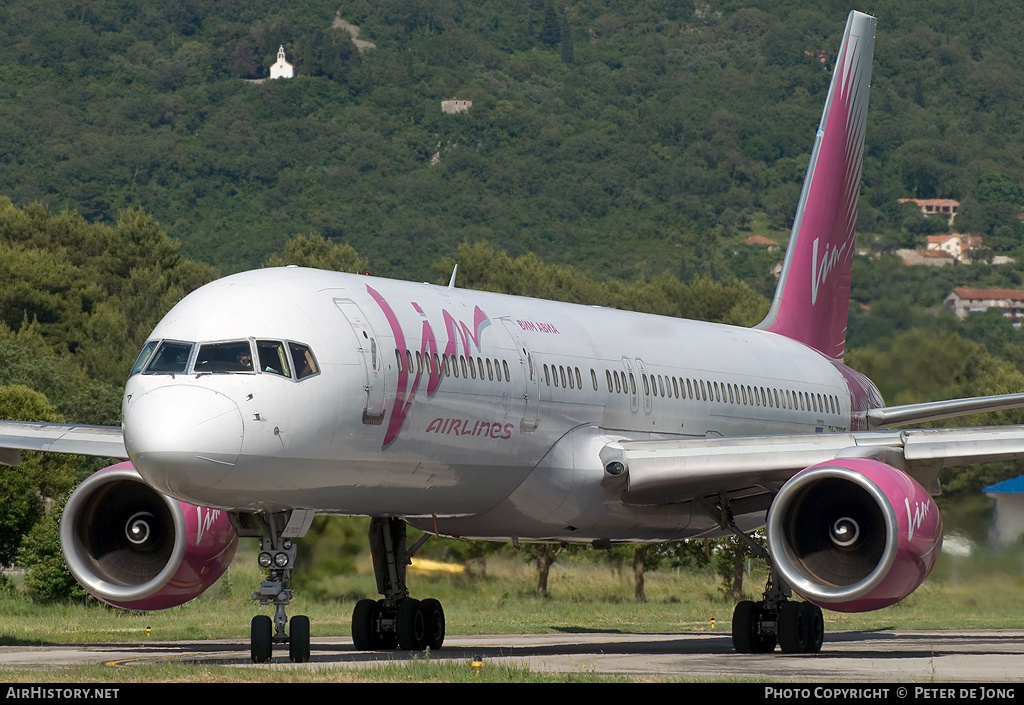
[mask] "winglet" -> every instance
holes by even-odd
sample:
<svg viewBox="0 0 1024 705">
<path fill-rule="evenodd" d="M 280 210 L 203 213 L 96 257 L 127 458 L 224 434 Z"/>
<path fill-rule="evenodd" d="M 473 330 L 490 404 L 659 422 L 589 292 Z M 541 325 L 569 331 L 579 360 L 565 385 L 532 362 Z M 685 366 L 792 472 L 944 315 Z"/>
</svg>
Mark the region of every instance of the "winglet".
<svg viewBox="0 0 1024 705">
<path fill-rule="evenodd" d="M 840 362 L 844 354 L 858 201 L 876 18 L 857 12 L 850 12 L 802 190 L 777 291 L 768 315 L 758 327 L 802 342 Z"/>
</svg>

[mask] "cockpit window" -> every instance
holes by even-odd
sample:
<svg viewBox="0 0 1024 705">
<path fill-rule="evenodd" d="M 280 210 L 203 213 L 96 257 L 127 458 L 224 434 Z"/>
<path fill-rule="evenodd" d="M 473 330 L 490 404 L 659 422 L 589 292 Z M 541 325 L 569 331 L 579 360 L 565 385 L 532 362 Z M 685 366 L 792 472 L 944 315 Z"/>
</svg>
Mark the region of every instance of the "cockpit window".
<svg viewBox="0 0 1024 705">
<path fill-rule="evenodd" d="M 139 355 L 131 371 L 130 376 L 134 375 L 142 371 L 146 364 L 150 359 L 159 342 L 154 340 L 146 343 Z"/>
<path fill-rule="evenodd" d="M 234 341 L 232 342 L 204 344 L 200 346 L 193 368 L 194 372 L 198 374 L 207 373 L 242 373 L 254 371 L 252 352 L 249 341 Z"/>
<path fill-rule="evenodd" d="M 275 374 L 287 377 L 291 376 L 287 353 L 283 343 L 278 341 L 259 340 L 256 343 L 260 369 L 262 372 Z"/>
<path fill-rule="evenodd" d="M 296 378 L 300 380 L 319 372 L 318 366 L 310 348 L 306 345 L 289 341 L 288 345 L 294 362 L 296 374 Z"/>
<path fill-rule="evenodd" d="M 176 374 L 185 372 L 193 347 L 193 343 L 169 341 L 164 341 L 159 346 L 145 370 L 146 374 Z"/>
</svg>

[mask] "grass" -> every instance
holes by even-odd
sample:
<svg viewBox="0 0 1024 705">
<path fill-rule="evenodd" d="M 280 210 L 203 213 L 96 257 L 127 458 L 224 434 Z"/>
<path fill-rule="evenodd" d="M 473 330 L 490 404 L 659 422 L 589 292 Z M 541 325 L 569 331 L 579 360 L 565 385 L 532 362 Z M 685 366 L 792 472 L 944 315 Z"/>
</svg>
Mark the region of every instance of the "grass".
<svg viewBox="0 0 1024 705">
<path fill-rule="evenodd" d="M 524 561 L 501 557 L 489 559 L 487 577 L 473 579 L 463 575 L 410 573 L 410 584 L 415 596 L 440 598 L 446 609 L 447 631 L 451 634 L 555 633 L 578 631 L 659 632 L 694 632 L 729 629 L 733 606 L 712 572 L 660 570 L 646 574 L 647 603 L 637 604 L 633 598 L 632 574 L 570 556 L 552 569 L 549 598 L 536 596 L 534 568 Z M 0 596 L 0 643 L 53 644 L 155 640 L 247 638 L 250 617 L 265 610 L 247 599 L 262 575 L 247 565 L 237 565 L 204 595 L 180 607 L 156 612 L 131 612 L 98 605 L 37 605 L 18 593 Z M 952 558 L 944 554 L 932 578 L 901 603 L 875 612 L 851 614 L 826 611 L 826 627 L 833 629 L 868 629 L 891 628 L 940 629 L 967 627 L 1024 628 L 1024 564 L 1016 553 L 969 559 Z M 366 565 L 355 575 L 338 578 L 335 587 L 344 599 L 313 601 L 298 590 L 289 614 L 309 614 L 315 636 L 349 635 L 352 608 L 360 597 L 376 597 L 372 574 Z M 745 581 L 746 594 L 753 599 L 763 587 L 763 573 Z"/>
<path fill-rule="evenodd" d="M 141 667 L 114 668 L 98 665 L 45 669 L 24 669 L 0 668 L 0 681 L 7 683 L 96 683 L 121 684 L 146 683 L 292 683 L 296 682 L 337 683 L 511 683 L 552 683 L 631 682 L 629 678 L 603 675 L 584 671 L 577 673 L 544 673 L 508 664 L 489 662 L 479 670 L 467 661 L 443 661 L 425 658 L 394 662 L 385 662 L 368 667 L 354 668 L 332 666 L 291 668 L 278 663 L 264 667 L 244 668 L 174 663 L 158 663 Z"/>
<path fill-rule="evenodd" d="M 534 569 L 519 558 L 490 558 L 484 579 L 448 574 L 410 574 L 414 594 L 439 598 L 445 606 L 448 634 L 566 633 L 598 631 L 640 633 L 729 631 L 733 602 L 725 596 L 712 572 L 663 570 L 647 573 L 647 603 L 634 602 L 631 570 L 616 571 L 573 556 L 559 562 L 550 574 L 551 597 L 536 597 Z M 247 564 L 236 567 L 206 594 L 179 608 L 153 613 L 128 612 L 99 605 L 35 605 L 19 593 L 0 596 L 0 644 L 130 643 L 192 639 L 247 639 L 249 619 L 262 610 L 247 598 L 262 576 Z M 1024 628 L 1024 566 L 1018 551 L 969 559 L 943 556 L 933 578 L 898 605 L 861 615 L 825 611 L 826 630 L 996 628 Z M 528 669 L 490 664 L 479 674 L 467 663 L 426 659 L 362 667 L 333 667 L 252 669 L 167 663 L 120 669 L 98 666 L 63 669 L 0 669 L 0 680 L 51 682 L 246 682 L 250 681 L 405 682 L 440 681 L 560 682 L 610 679 L 587 673 L 567 675 L 531 673 Z M 349 635 L 352 607 L 361 596 L 374 596 L 373 577 L 366 565 L 358 574 L 336 578 L 336 589 L 345 599 L 312 602 L 299 592 L 289 613 L 310 615 L 314 637 Z M 763 586 L 763 575 L 747 580 L 747 594 L 753 598 Z"/>
</svg>

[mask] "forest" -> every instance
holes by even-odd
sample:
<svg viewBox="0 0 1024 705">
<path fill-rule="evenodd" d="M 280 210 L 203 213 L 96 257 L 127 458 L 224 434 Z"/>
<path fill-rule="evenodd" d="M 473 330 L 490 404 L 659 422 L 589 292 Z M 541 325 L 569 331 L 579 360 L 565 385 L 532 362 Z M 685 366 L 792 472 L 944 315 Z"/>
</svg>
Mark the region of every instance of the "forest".
<svg viewBox="0 0 1024 705">
<path fill-rule="evenodd" d="M 145 210 L 182 243 L 182 253 L 227 273 L 257 266 L 291 237 L 313 231 L 356 247 L 378 274 L 422 279 L 460 243 L 484 241 L 515 256 L 531 252 L 548 261 L 577 263 L 603 278 L 688 274 L 689 258 L 704 256 L 710 268 L 729 269 L 718 254 L 762 213 L 776 238 L 789 226 L 848 8 L 846 3 L 799 0 L 656 0 L 587 2 L 426 0 L 297 0 L 281 10 L 236 1 L 184 0 L 171 8 L 151 0 L 71 0 L 56 12 L 43 0 L 16 0 L 0 7 L 5 39 L 0 54 L 0 192 L 22 207 L 34 202 L 110 224 L 128 207 Z M 1024 166 L 1021 143 L 1024 68 L 1018 47 L 1024 9 L 1015 2 L 939 0 L 922 7 L 882 0 L 865 0 L 858 9 L 878 16 L 878 27 L 859 228 L 890 249 L 908 236 L 898 197 L 948 197 L 962 201 L 957 226 L 982 235 L 998 252 L 1018 249 Z M 281 45 L 297 69 L 296 79 L 261 82 Z M 473 101 L 468 114 L 443 114 L 439 102 L 453 98 Z M 376 48 L 357 49 L 339 16 Z"/>
<path fill-rule="evenodd" d="M 786 241 L 848 7 L 832 0 L 615 1 L 296 0 L 283 7 L 231 1 L 71 0 L 56 10 L 43 0 L 12 0 L 0 10 L 0 349 L 0 417 L 117 424 L 123 380 L 152 325 L 183 295 L 215 277 L 252 267 L 294 264 L 445 283 L 457 262 L 462 286 L 750 326 L 765 315 L 781 253 L 742 244 L 752 233 Z M 878 24 L 851 307 L 847 363 L 873 377 L 890 404 L 1024 390 L 1024 336 L 994 312 L 959 321 L 941 305 L 956 285 L 1021 287 L 1019 264 L 907 267 L 891 253 L 951 227 L 898 203 L 899 198 L 951 197 L 962 202 L 954 230 L 982 235 L 991 251 L 1023 261 L 1024 68 L 1018 47 L 1024 7 L 1013 2 L 938 0 L 925 6 L 866 0 L 857 9 L 876 15 Z M 44 506 L 101 464 L 29 457 L 25 473 L 0 473 L 1 493 L 26 499 L 1 517 L 0 562 L 9 562 Z M 946 480 L 947 492 L 968 492 L 1022 472 L 1013 463 L 964 469 Z M 292 80 L 262 81 L 282 45 L 298 72 Z M 1010 412 L 956 423 L 1020 423 L 1023 415 Z M 473 101 L 467 113 L 445 114 L 439 103 L 452 98 Z"/>
</svg>

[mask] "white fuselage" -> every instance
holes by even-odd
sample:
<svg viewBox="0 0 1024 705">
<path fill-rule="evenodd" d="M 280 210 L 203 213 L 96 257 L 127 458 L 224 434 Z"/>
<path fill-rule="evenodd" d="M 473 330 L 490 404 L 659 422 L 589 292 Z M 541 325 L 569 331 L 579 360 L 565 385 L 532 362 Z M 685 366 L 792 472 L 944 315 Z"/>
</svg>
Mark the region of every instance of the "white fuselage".
<svg viewBox="0 0 1024 705">
<path fill-rule="evenodd" d="M 650 540 L 714 534 L 718 525 L 685 503 L 662 506 L 629 506 L 601 486 L 600 448 L 613 440 L 672 439 L 847 431 L 852 427 L 851 391 L 838 365 L 804 345 L 769 332 L 600 308 L 298 268 L 257 270 L 219 280 L 187 296 L 156 327 L 149 340 L 194 343 L 186 372 L 133 374 L 127 385 L 123 411 L 125 445 L 137 469 L 155 488 L 192 503 L 240 511 L 304 508 L 320 513 L 403 516 L 449 535 L 575 540 Z M 258 364 L 249 372 L 205 373 L 195 357 L 202 344 L 227 341 L 299 343 L 313 353 L 315 370 L 298 379 L 303 364 L 294 350 L 289 375 L 270 373 Z M 742 521 L 751 527 L 764 520 L 761 512 Z"/>
</svg>

